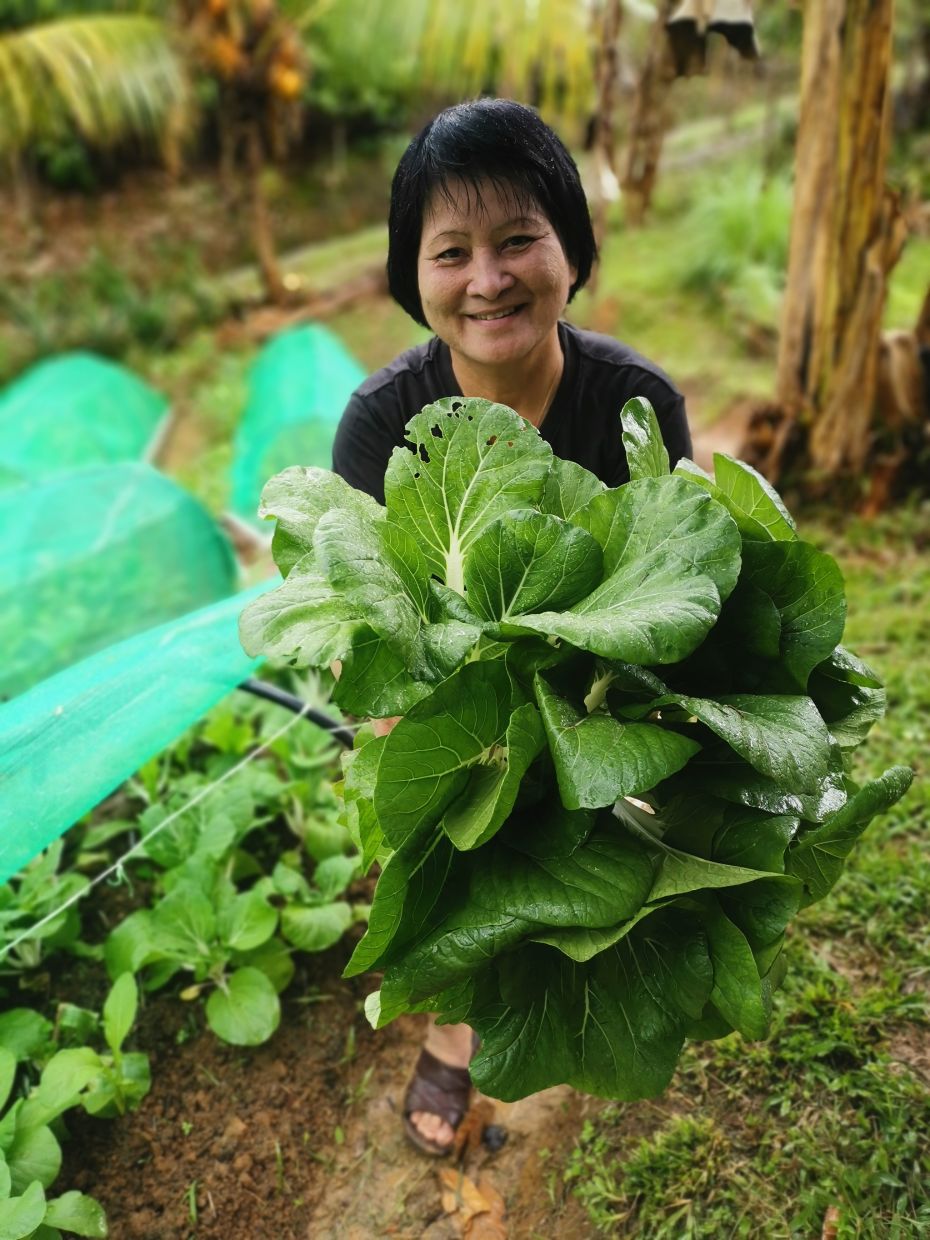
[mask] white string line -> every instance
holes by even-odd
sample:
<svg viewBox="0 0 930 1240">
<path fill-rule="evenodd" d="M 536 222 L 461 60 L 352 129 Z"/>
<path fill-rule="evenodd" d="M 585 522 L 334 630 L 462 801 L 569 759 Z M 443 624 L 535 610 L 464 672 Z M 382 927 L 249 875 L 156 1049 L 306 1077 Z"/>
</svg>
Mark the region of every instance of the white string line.
<svg viewBox="0 0 930 1240">
<path fill-rule="evenodd" d="M 82 888 L 51 912 L 0 950 L 0 963 L 4 960 L 13 949 L 34 936 L 42 928 L 87 895 L 98 885 L 120 870 L 124 862 L 180 816 L 205 799 L 210 793 L 243 768 L 288 732 L 311 708 L 311 703 L 305 703 L 301 710 L 293 715 L 281 728 L 270 737 L 262 740 L 252 751 L 217 779 L 204 787 L 187 802 L 154 827 L 106 869 L 92 879 L 86 887 Z M 321 730 L 330 732 L 343 729 L 355 732 L 362 727 L 362 723 L 354 725 L 342 724 Z"/>
</svg>

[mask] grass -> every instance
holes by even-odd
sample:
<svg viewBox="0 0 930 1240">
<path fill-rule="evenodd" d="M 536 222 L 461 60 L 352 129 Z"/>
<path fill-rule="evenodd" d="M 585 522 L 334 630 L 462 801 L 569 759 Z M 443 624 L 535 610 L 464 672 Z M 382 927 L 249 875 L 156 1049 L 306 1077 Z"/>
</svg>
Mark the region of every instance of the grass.
<svg viewBox="0 0 930 1240">
<path fill-rule="evenodd" d="M 915 784 L 903 801 L 870 827 L 830 897 L 799 915 L 787 942 L 788 975 L 768 1041 L 752 1043 L 732 1037 L 688 1047 L 670 1090 L 658 1100 L 622 1106 L 609 1104 L 586 1123 L 563 1172 L 565 1185 L 582 1199 L 593 1225 L 604 1234 L 655 1240 L 744 1237 L 789 1240 L 818 1236 L 828 1207 L 840 1208 L 838 1239 L 902 1240 L 930 1235 L 930 989 L 930 869 L 924 860 L 930 818 L 928 641 L 930 637 L 930 513 L 926 507 L 840 526 L 836 517 L 801 522 L 802 534 L 837 555 L 846 577 L 850 616 L 844 641 L 879 669 L 888 686 L 889 712 L 857 754 L 856 778 L 874 777 L 890 764 L 904 762 L 916 768 Z"/>
</svg>

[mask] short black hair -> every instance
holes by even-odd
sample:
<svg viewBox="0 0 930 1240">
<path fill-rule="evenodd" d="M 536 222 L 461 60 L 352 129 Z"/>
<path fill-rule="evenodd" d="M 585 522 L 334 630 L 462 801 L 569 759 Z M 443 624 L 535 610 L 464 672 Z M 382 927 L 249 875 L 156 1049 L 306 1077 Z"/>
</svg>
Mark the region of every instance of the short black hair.
<svg viewBox="0 0 930 1240">
<path fill-rule="evenodd" d="M 451 198 L 451 182 L 464 181 L 481 205 L 480 181 L 487 180 L 522 203 L 531 202 L 543 211 L 555 229 L 570 264 L 576 268 L 577 276 L 569 291 L 569 301 L 588 280 L 597 250 L 588 206 L 575 162 L 560 139 L 533 109 L 508 99 L 483 98 L 445 108 L 413 139 L 400 160 L 392 184 L 389 219 L 388 280 L 391 295 L 419 324 L 426 326 L 418 285 L 417 266 L 424 216 L 431 197 L 436 191 Z"/>
</svg>

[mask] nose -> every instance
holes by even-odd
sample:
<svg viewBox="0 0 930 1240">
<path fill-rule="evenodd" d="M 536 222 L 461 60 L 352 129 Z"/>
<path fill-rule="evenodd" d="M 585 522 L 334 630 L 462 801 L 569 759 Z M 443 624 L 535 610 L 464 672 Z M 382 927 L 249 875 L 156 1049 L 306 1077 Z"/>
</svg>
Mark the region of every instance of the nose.
<svg viewBox="0 0 930 1240">
<path fill-rule="evenodd" d="M 493 247 L 478 247 L 473 252 L 467 290 L 469 295 L 489 301 L 495 300 L 515 284 L 515 277 L 508 269 L 506 259 Z"/>
</svg>

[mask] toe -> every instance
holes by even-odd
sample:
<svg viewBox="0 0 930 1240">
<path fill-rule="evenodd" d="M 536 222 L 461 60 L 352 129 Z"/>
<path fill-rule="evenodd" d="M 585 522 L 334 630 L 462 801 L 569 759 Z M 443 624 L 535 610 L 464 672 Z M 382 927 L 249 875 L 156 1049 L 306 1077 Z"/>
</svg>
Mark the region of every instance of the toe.
<svg viewBox="0 0 930 1240">
<path fill-rule="evenodd" d="M 410 1116 L 411 1121 L 419 1133 L 426 1139 L 439 1145 L 444 1146 L 452 1142 L 454 1135 L 454 1130 L 448 1123 L 439 1116 L 426 1112 L 413 1112 Z"/>
</svg>

